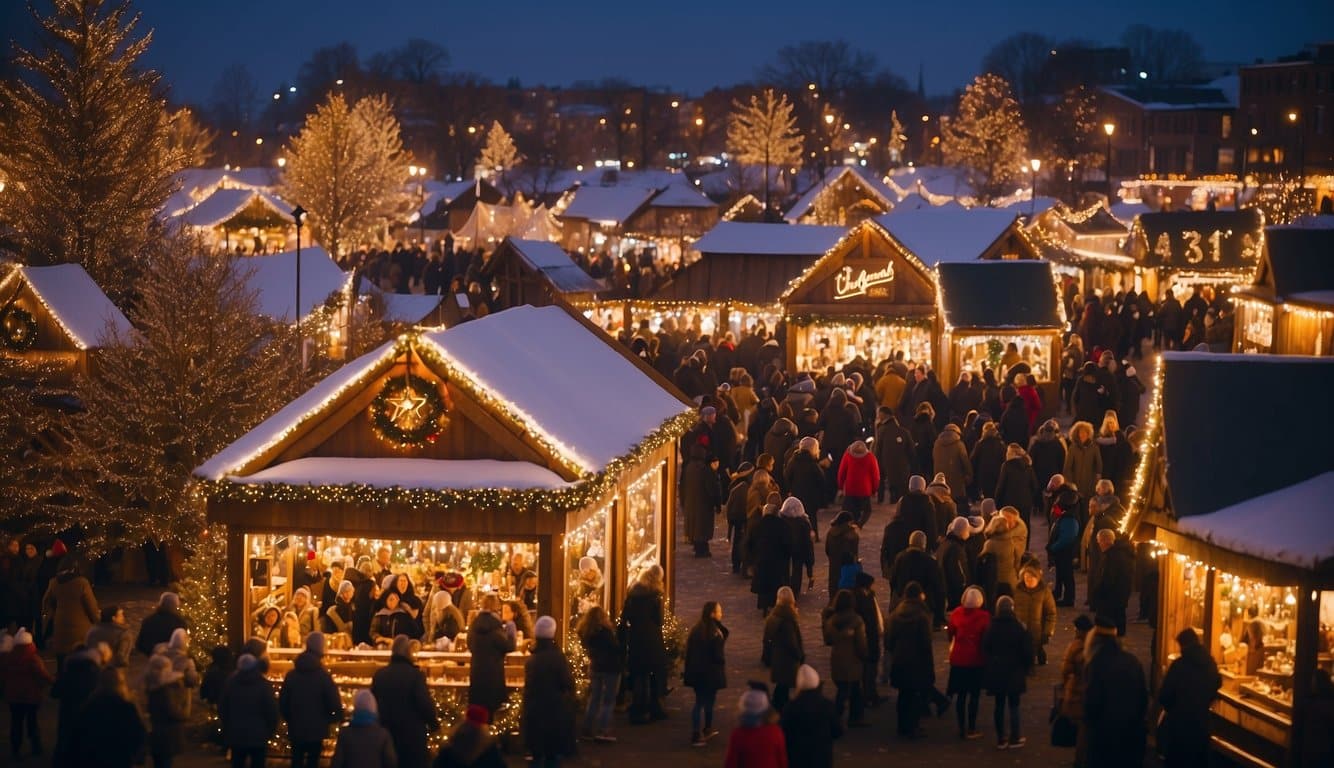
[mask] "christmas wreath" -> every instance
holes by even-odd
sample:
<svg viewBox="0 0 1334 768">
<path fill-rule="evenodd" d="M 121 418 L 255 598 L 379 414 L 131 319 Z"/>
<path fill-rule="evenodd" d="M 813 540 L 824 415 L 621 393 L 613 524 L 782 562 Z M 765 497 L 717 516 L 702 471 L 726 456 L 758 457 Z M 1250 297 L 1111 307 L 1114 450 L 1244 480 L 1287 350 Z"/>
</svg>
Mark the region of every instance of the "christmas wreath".
<svg viewBox="0 0 1334 768">
<path fill-rule="evenodd" d="M 21 352 L 30 348 L 36 341 L 38 330 L 37 322 L 33 315 L 25 310 L 14 305 L 4 310 L 0 323 L 3 327 L 3 341 L 5 346 L 14 351 Z"/>
<path fill-rule="evenodd" d="M 426 443 L 434 443 L 445 423 L 446 405 L 436 386 L 424 378 L 408 373 L 387 380 L 368 410 L 372 425 L 380 438 L 401 447 L 417 447 Z"/>
</svg>

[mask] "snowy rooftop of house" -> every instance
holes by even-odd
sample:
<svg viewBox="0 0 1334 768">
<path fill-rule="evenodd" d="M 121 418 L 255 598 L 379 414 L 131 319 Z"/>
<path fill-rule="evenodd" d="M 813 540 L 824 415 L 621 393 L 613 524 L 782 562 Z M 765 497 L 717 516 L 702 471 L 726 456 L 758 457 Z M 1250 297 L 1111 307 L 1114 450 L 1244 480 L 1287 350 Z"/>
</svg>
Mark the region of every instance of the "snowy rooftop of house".
<svg viewBox="0 0 1334 768">
<path fill-rule="evenodd" d="M 24 266 L 15 268 L 0 284 L 0 290 L 5 290 L 12 279 L 23 279 L 75 345 L 81 349 L 97 348 L 110 333 L 127 340 L 133 329 L 123 313 L 116 307 L 82 267 L 76 263 L 41 267 Z"/>
<path fill-rule="evenodd" d="M 1201 85 L 1163 84 L 1135 84 L 1123 86 L 1104 86 L 1101 90 L 1137 105 L 1144 109 L 1165 111 L 1209 109 L 1236 109 L 1239 95 L 1239 78 L 1235 74 Z"/>
<path fill-rule="evenodd" d="M 1014 196 L 997 207 L 1014 212 L 1023 216 L 1037 216 L 1059 207 L 1062 202 L 1058 199 L 1046 196 L 1038 196 L 1034 202 L 1026 192 Z"/>
<path fill-rule="evenodd" d="M 1136 217 L 1142 214 L 1155 212 L 1155 209 L 1142 202 L 1131 202 L 1119 201 L 1111 204 L 1110 211 L 1115 218 L 1123 223 L 1128 227 Z"/>
<path fill-rule="evenodd" d="M 822 255 L 839 242 L 847 231 L 847 227 L 835 226 L 723 221 L 719 223 L 692 245 L 693 249 L 702 253 L 774 255 Z"/>
<path fill-rule="evenodd" d="M 1254 497 L 1211 513 L 1183 517 L 1176 523 L 1180 531 L 1227 550 L 1312 570 L 1334 558 L 1334 529 L 1327 517 L 1315 511 L 1326 508 L 1334 492 L 1334 470 L 1290 486 Z"/>
<path fill-rule="evenodd" d="M 440 295 L 424 295 L 389 293 L 383 293 L 384 310 L 383 319 L 387 322 L 409 324 L 417 324 L 437 309 L 444 297 Z"/>
<path fill-rule="evenodd" d="M 669 184 L 654 197 L 649 205 L 653 207 L 691 208 L 713 208 L 717 206 L 682 176 Z"/>
<path fill-rule="evenodd" d="M 618 185 L 614 186 L 580 186 L 574 193 L 572 201 L 560 215 L 568 219 L 583 219 L 595 222 L 619 225 L 623 224 L 651 198 L 656 194 L 656 189 L 636 186 Z"/>
<path fill-rule="evenodd" d="M 891 170 L 884 182 L 886 186 L 902 197 L 915 191 L 921 193 L 931 202 L 937 205 L 945 201 L 936 198 L 968 198 L 975 195 L 975 191 L 968 179 L 966 169 L 948 166 L 911 166 Z"/>
<path fill-rule="evenodd" d="M 827 170 L 823 178 L 814 183 L 788 210 L 784 218 L 790 222 L 795 222 L 811 211 L 820 195 L 832 187 L 845 175 L 850 175 L 880 201 L 886 210 L 891 209 L 900 196 L 872 173 L 867 172 L 856 166 L 839 166 Z"/>
<path fill-rule="evenodd" d="M 277 215 L 290 217 L 291 207 L 276 196 L 266 191 L 242 188 L 218 188 L 206 198 L 179 215 L 180 220 L 187 225 L 204 228 L 211 228 L 223 224 L 241 212 L 257 198 Z"/>
<path fill-rule="evenodd" d="M 470 190 L 474 188 L 475 184 L 474 180 L 465 180 L 449 182 L 429 180 L 423 183 L 423 196 L 419 207 L 416 212 L 408 217 L 409 223 L 416 223 L 421 216 L 428 216 L 436 210 L 437 206 L 442 204 L 447 205 Z M 415 184 L 408 184 L 409 199 L 417 199 L 417 189 Z"/>
<path fill-rule="evenodd" d="M 373 488 L 407 488 L 431 490 L 504 489 L 509 490 L 556 489 L 570 485 L 551 470 L 531 462 L 484 459 L 472 460 L 443 460 L 412 458 L 394 458 L 366 459 L 342 457 L 307 457 L 284 462 L 245 477 L 246 483 L 270 483 L 301 486 L 308 485 L 320 486 L 355 485 Z"/>
<path fill-rule="evenodd" d="M 272 191 L 278 184 L 278 174 L 273 169 L 260 167 L 246 168 L 195 168 L 185 169 L 176 173 L 173 178 L 179 189 L 168 198 L 161 212 L 165 217 L 177 216 L 192 207 L 219 188 L 239 188 Z"/>
<path fill-rule="evenodd" d="M 509 240 L 518 255 L 532 267 L 544 274 L 554 287 L 563 292 L 588 292 L 595 293 L 607 289 L 604 284 L 588 275 L 582 268 L 578 266 L 558 244 L 548 241 L 513 238 Z"/>
<path fill-rule="evenodd" d="M 975 261 L 1014 224 L 1018 216 L 1014 211 L 986 208 L 958 209 L 940 206 L 883 215 L 875 219 L 891 236 L 930 268 L 942 262 Z"/>
<path fill-rule="evenodd" d="M 246 258 L 238 265 L 241 269 L 250 271 L 249 285 L 257 292 L 257 310 L 260 315 L 277 321 L 292 322 L 295 314 L 293 310 L 296 300 L 296 251 Z M 309 246 L 301 249 L 301 264 L 300 317 L 304 318 L 326 301 L 331 294 L 346 287 L 348 278 L 324 249 L 318 246 Z"/>
</svg>

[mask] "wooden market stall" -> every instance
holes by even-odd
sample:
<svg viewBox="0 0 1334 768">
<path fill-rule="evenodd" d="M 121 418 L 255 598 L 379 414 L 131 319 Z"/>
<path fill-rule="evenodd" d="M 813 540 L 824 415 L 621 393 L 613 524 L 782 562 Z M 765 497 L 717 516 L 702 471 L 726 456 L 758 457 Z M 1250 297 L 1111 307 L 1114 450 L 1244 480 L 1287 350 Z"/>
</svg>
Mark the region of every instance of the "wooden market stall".
<svg viewBox="0 0 1334 768">
<path fill-rule="evenodd" d="M 451 328 L 406 335 L 344 366 L 198 468 L 195 474 L 206 497 L 208 520 L 227 525 L 228 634 L 234 645 L 249 637 L 257 608 L 289 605 L 293 573 L 311 556 L 321 568 L 339 558 L 375 557 L 386 548 L 393 572 L 406 574 L 420 595 L 445 573 L 464 575 L 471 594 L 490 593 L 516 600 L 523 570 L 536 574 L 536 612 L 553 616 L 564 634 L 587 605 L 619 606 L 629 584 L 652 564 L 664 567 L 670 596 L 678 439 L 695 418 L 684 401 L 661 385 L 640 363 L 566 308 L 521 306 Z M 442 676 L 432 676 L 433 686 L 467 681 L 467 660 L 440 657 Z M 384 664 L 388 653 L 378 649 L 351 661 Z"/>
<path fill-rule="evenodd" d="M 607 285 L 602 281 L 591 277 L 557 244 L 553 242 L 507 237 L 489 258 L 483 269 L 483 276 L 490 279 L 495 286 L 497 307 L 504 308 L 523 305 L 546 306 L 554 303 L 558 296 L 574 306 L 591 306 L 595 304 L 599 293 L 607 293 Z"/>
<path fill-rule="evenodd" d="M 1156 688 L 1177 650 L 1173 638 L 1184 627 L 1194 627 L 1220 668 L 1224 685 L 1211 706 L 1210 730 L 1214 749 L 1233 763 L 1254 766 L 1304 765 L 1302 758 L 1318 740 L 1328 744 L 1328 734 L 1312 732 L 1308 719 L 1314 673 L 1334 667 L 1334 531 L 1323 510 L 1334 491 L 1334 455 L 1323 446 L 1324 435 L 1313 426 L 1334 423 L 1334 401 L 1316 395 L 1334 388 L 1334 359 L 1171 352 L 1162 355 L 1147 421 L 1148 433 L 1134 483 L 1125 528 L 1136 540 L 1152 542 L 1158 573 L 1159 595 L 1152 678 Z M 1248 420 L 1243 445 L 1218 450 L 1220 414 L 1263 391 L 1265 418 Z"/>
<path fill-rule="evenodd" d="M 1028 365 L 1048 410 L 1054 412 L 1059 402 L 1059 381 L 1057 374 L 1061 353 L 1062 334 L 1066 326 L 1063 304 L 1059 299 L 1052 265 L 1043 260 L 942 263 L 936 266 L 939 346 L 944 352 L 937 370 L 940 382 L 953 382 L 964 369 L 978 374 L 984 366 L 996 369 L 998 377 L 1004 376 L 1016 361 Z"/>
<path fill-rule="evenodd" d="M 1130 229 L 1112 214 L 1104 203 L 1100 202 L 1087 209 L 1078 211 L 1059 206 L 1040 219 L 1040 223 L 1028 228 L 1025 233 L 1034 243 L 1043 258 L 1052 262 L 1068 291 L 1081 294 L 1097 291 L 1110 295 L 1136 287 L 1134 270 L 1135 260 L 1121 251 Z"/>
<path fill-rule="evenodd" d="M 1195 286 L 1227 287 L 1251 282 L 1263 247 L 1263 215 L 1255 208 L 1238 210 L 1180 211 L 1139 214 L 1135 219 L 1125 246 L 1125 252 L 1136 260 L 1134 270 L 1137 290 L 1146 291 L 1156 300 L 1161 300 L 1169 288 L 1174 290 L 1178 299 L 1184 302 Z"/>
<path fill-rule="evenodd" d="M 898 195 L 867 169 L 856 166 L 836 166 L 828 169 L 784 214 L 784 218 L 791 223 L 852 226 L 866 219 L 886 213 L 894 207 Z"/>
<path fill-rule="evenodd" d="M 88 375 L 93 364 L 95 352 L 112 334 L 127 342 L 132 332 L 131 324 L 80 265 L 65 264 L 44 267 L 12 266 L 0 282 L 0 354 L 16 358 L 46 372 L 54 383 L 69 384 L 77 374 Z"/>
<path fill-rule="evenodd" d="M 283 250 L 295 229 L 291 214 L 292 207 L 271 192 L 263 189 L 236 187 L 219 187 L 208 196 L 178 216 L 175 221 L 200 237 L 206 248 L 224 253 L 243 253 L 253 255 Z"/>
<path fill-rule="evenodd" d="M 1283 226 L 1266 228 L 1263 254 L 1254 281 L 1233 290 L 1232 295 L 1236 309 L 1233 351 L 1284 354 L 1309 354 L 1329 356 L 1334 353 L 1334 229 Z"/>
</svg>

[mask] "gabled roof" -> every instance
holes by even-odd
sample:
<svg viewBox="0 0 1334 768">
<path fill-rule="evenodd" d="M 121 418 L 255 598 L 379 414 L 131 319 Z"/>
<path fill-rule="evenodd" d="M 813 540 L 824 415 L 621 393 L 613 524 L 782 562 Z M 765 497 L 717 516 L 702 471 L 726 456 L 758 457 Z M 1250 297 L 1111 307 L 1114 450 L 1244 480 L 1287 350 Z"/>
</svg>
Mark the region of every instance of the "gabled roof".
<svg viewBox="0 0 1334 768">
<path fill-rule="evenodd" d="M 444 297 L 443 295 L 424 295 L 389 293 L 383 293 L 382 297 L 384 305 L 383 320 L 387 322 L 414 325 L 420 323 L 438 309 Z"/>
<path fill-rule="evenodd" d="M 1216 109 L 1237 109 L 1237 97 L 1234 84 L 1218 81 L 1206 85 L 1152 84 L 1139 84 L 1123 86 L 1103 86 L 1103 91 L 1147 110 L 1158 111 Z"/>
<path fill-rule="evenodd" d="M 792 283 L 804 274 L 820 257 L 806 254 L 749 254 L 721 253 L 706 256 L 677 271 L 670 280 L 647 297 L 645 301 L 684 302 L 717 304 L 732 302 L 760 307 L 771 306 L 779 302 Z"/>
<path fill-rule="evenodd" d="M 257 310 L 260 315 L 281 322 L 294 322 L 296 295 L 296 251 L 245 258 L 238 267 L 249 272 L 248 284 L 257 294 Z M 304 319 L 313 311 L 325 303 L 331 294 L 344 289 L 347 285 L 348 277 L 338 266 L 324 249 L 317 245 L 301 248 L 301 264 L 300 317 Z"/>
<path fill-rule="evenodd" d="M 784 217 L 787 221 L 795 223 L 813 209 L 821 194 L 834 187 L 836 183 L 846 176 L 851 176 L 854 182 L 870 192 L 882 205 L 885 210 L 892 209 L 899 195 L 872 174 L 854 166 L 839 166 L 828 169 L 821 180 L 812 185 L 788 210 Z"/>
<path fill-rule="evenodd" d="M 242 188 L 218 188 L 206 198 L 179 215 L 180 221 L 187 225 L 204 228 L 211 228 L 223 224 L 241 212 L 257 199 L 277 215 L 286 218 L 291 218 L 291 207 L 274 195 L 262 190 Z"/>
<path fill-rule="evenodd" d="M 1217 512 L 1246 501 L 1299 483 L 1334 470 L 1334 452 L 1328 449 L 1325 425 L 1334 424 L 1334 399 L 1316 394 L 1334 391 L 1334 359 L 1318 357 L 1167 352 L 1162 355 L 1161 421 L 1166 452 L 1167 480 L 1174 514 L 1180 519 Z M 1247 450 L 1232 450 L 1219 441 L 1220 426 L 1248 407 L 1262 409 L 1263 417 L 1242 418 Z M 1267 518 L 1253 527 L 1254 536 L 1273 527 Z M 1328 522 L 1317 509 L 1307 508 L 1306 513 Z"/>
<path fill-rule="evenodd" d="M 964 209 L 941 206 L 907 211 L 899 211 L 876 217 L 875 221 L 894 239 L 930 268 L 944 262 L 975 261 L 1007 233 L 1017 220 L 1017 214 L 1012 210 L 981 208 Z"/>
<path fill-rule="evenodd" d="M 601 281 L 593 278 L 571 259 L 569 255 L 557 244 L 547 241 L 512 238 L 507 239 L 518 256 L 532 268 L 542 273 L 557 290 L 568 293 L 598 293 L 606 290 L 606 285 Z"/>
<path fill-rule="evenodd" d="M 576 190 L 570 203 L 559 216 L 565 219 L 581 219 L 618 226 L 622 225 L 656 194 L 656 189 L 624 185 L 615 186 L 581 186 Z"/>
<path fill-rule="evenodd" d="M 1075 211 L 1063 207 L 1058 209 L 1058 216 L 1063 224 L 1077 235 L 1095 236 L 1100 235 L 1123 235 L 1127 233 L 1128 229 L 1127 225 L 1113 215 L 1106 207 L 1104 203 L 1099 202 L 1089 210 Z"/>
<path fill-rule="evenodd" d="M 705 196 L 695 187 L 682 177 L 662 189 L 651 199 L 650 206 L 657 208 L 695 208 L 704 209 L 715 208 L 716 204 Z"/>
<path fill-rule="evenodd" d="M 1305 293 L 1334 290 L 1334 229 L 1323 229 L 1273 226 L 1265 229 L 1266 268 L 1273 279 L 1276 297 L 1285 298 Z"/>
<path fill-rule="evenodd" d="M 1057 299 L 1054 274 L 1049 263 L 1041 260 L 993 260 L 955 263 L 943 262 L 936 266 L 942 317 L 949 327 L 963 329 L 1058 329 L 1064 327 L 1061 306 Z"/>
<path fill-rule="evenodd" d="M 746 254 L 784 256 L 821 256 L 842 239 L 848 227 L 835 226 L 722 221 L 693 243 L 692 249 L 704 254 Z"/>
<path fill-rule="evenodd" d="M 0 296 L 7 297 L 16 281 L 23 281 L 46 309 L 75 346 L 81 349 L 96 349 L 112 332 L 123 341 L 128 340 L 133 329 L 126 317 L 109 299 L 79 264 L 63 264 L 43 267 L 17 266 L 0 283 Z"/>
</svg>

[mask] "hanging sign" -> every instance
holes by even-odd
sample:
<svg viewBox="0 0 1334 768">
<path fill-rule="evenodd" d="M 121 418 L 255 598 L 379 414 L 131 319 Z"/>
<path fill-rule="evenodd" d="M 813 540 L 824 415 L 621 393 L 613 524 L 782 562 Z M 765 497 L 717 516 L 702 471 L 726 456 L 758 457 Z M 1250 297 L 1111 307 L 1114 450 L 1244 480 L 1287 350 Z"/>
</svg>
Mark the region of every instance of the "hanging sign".
<svg viewBox="0 0 1334 768">
<path fill-rule="evenodd" d="M 835 277 L 834 288 L 834 301 L 843 300 L 860 296 L 884 297 L 888 295 L 888 289 L 881 287 L 892 283 L 895 277 L 894 264 L 888 261 L 883 268 L 873 271 L 861 269 L 854 272 L 853 267 L 845 265 Z"/>
</svg>

